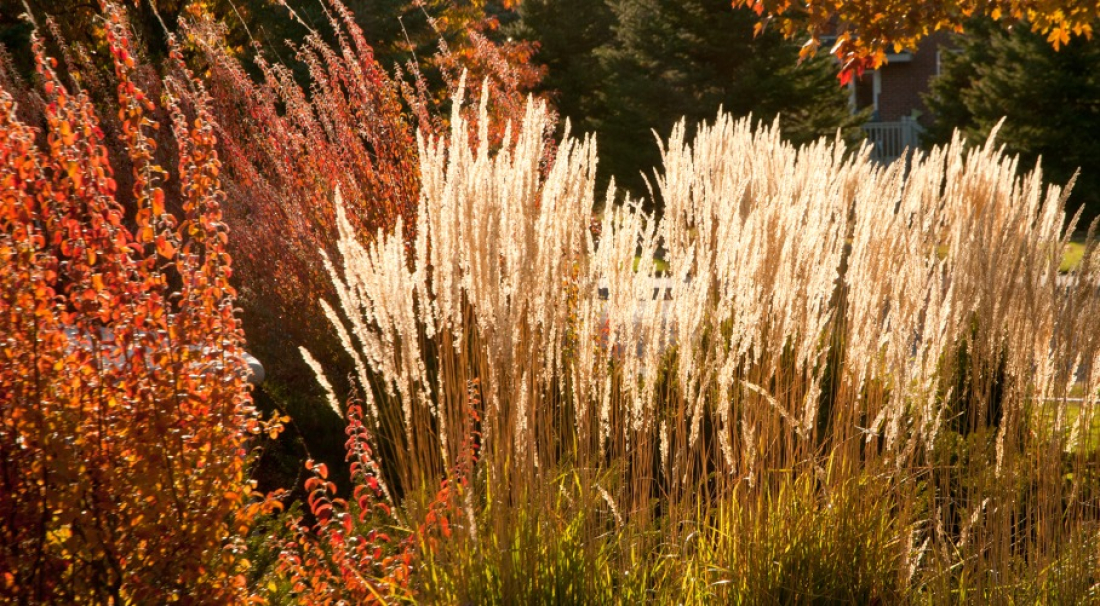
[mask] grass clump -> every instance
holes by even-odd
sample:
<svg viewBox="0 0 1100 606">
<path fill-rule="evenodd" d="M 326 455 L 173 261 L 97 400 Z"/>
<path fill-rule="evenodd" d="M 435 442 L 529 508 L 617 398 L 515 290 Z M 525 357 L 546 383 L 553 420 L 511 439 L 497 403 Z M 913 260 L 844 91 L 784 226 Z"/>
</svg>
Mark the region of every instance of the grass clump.
<svg viewBox="0 0 1100 606">
<path fill-rule="evenodd" d="M 1063 213 L 1064 193 L 1033 173 L 1022 176 L 993 143 L 966 152 L 960 141 L 886 168 L 829 140 L 794 149 L 769 128 L 721 115 L 689 138 L 682 124 L 663 145 L 663 169 L 655 182 L 666 205 L 662 218 L 646 215 L 639 203 L 607 204 L 593 226 L 595 143 L 566 137 L 548 162 L 545 107 L 532 102 L 522 122 L 494 149 L 484 134 L 474 142 L 458 96 L 448 138 L 419 138 L 422 192 L 416 223 L 364 244 L 339 210 L 339 258 L 326 260 L 337 299 L 322 305 L 354 367 L 377 480 L 407 536 L 409 592 L 444 603 L 767 602 L 859 603 L 1089 595 L 1096 581 L 1068 558 L 1073 540 L 1091 544 L 1100 515 L 1089 434 L 1100 387 L 1100 273 L 1089 243 L 1076 271 L 1060 274 L 1060 254 L 1075 226 Z M 442 480 L 449 514 L 428 498 Z M 645 263 L 661 250 L 667 266 Z"/>
<path fill-rule="evenodd" d="M 480 512 L 477 537 L 464 535 L 447 544 L 438 544 L 425 551 L 424 599 L 434 603 L 502 604 L 572 604 L 611 603 L 621 599 L 646 600 L 647 576 L 653 573 L 653 564 L 647 556 L 635 552 L 636 566 L 622 567 L 630 558 L 630 533 L 616 526 L 614 518 L 596 491 L 582 487 L 578 474 L 570 473 L 557 479 L 546 489 L 557 493 L 538 496 L 524 506 L 510 506 L 503 512 L 488 506 Z"/>
<path fill-rule="evenodd" d="M 708 565 L 711 603 L 896 603 L 902 594 L 908 568 L 901 545 L 909 533 L 902 529 L 888 490 L 869 477 L 853 479 L 832 488 L 816 489 L 812 480 L 801 478 L 783 481 L 747 506 L 744 499 L 729 499 L 707 516 L 711 523 L 700 542 L 700 559 Z"/>
</svg>

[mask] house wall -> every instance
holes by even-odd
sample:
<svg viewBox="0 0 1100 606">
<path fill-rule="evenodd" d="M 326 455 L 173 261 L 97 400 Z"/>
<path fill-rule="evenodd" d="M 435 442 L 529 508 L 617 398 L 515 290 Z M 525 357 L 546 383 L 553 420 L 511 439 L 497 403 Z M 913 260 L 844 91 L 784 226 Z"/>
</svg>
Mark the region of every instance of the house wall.
<svg viewBox="0 0 1100 606">
<path fill-rule="evenodd" d="M 937 75 L 938 65 L 937 52 L 949 40 L 949 34 L 945 32 L 938 32 L 924 40 L 908 62 L 890 62 L 880 69 L 881 88 L 878 100 L 878 120 L 883 121 L 898 121 L 900 118 L 910 116 L 915 109 L 923 114 L 922 123 L 929 117 L 921 96 L 928 91 L 930 79 Z"/>
<path fill-rule="evenodd" d="M 873 72 L 865 72 L 864 74 L 853 80 L 855 91 L 854 97 L 855 101 L 855 109 L 860 110 L 874 106 L 873 81 Z"/>
<path fill-rule="evenodd" d="M 856 111 L 875 106 L 877 110 L 870 120 L 878 122 L 895 122 L 912 115 L 915 109 L 922 114 L 920 122 L 927 124 L 931 118 L 923 102 L 922 95 L 929 90 L 930 80 L 938 74 L 938 52 L 949 43 L 950 33 L 938 32 L 923 40 L 917 52 L 909 54 L 909 60 L 889 62 L 878 70 L 866 72 L 854 81 L 852 95 Z"/>
</svg>

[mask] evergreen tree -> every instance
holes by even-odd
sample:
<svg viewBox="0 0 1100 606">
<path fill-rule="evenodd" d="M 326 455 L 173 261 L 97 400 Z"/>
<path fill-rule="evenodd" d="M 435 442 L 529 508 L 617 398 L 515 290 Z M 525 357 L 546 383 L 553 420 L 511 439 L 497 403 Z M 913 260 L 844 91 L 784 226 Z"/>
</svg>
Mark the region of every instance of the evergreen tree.
<svg viewBox="0 0 1100 606">
<path fill-rule="evenodd" d="M 578 130 L 598 133 L 602 180 L 612 176 L 636 196 L 647 192 L 643 176 L 659 163 L 659 152 L 652 130 L 665 137 L 682 116 L 693 122 L 713 119 L 720 105 L 736 115 L 749 115 L 768 122 L 780 115 L 785 136 L 797 143 L 835 134 L 838 128 L 855 126 L 861 120 L 850 115 L 845 91 L 836 83 L 835 67 L 829 58 L 798 63 L 798 48 L 771 31 L 754 37 L 755 14 L 748 10 L 732 9 L 726 0 L 610 0 L 585 4 L 575 0 L 528 0 L 520 5 L 521 22 L 515 33 L 539 41 L 541 51 L 536 59 L 550 66 L 544 86 L 557 90 L 559 110 Z"/>
<path fill-rule="evenodd" d="M 570 118 L 574 128 L 588 133 L 594 127 L 589 117 L 597 114 L 595 103 L 597 90 L 606 77 L 596 56 L 596 50 L 612 43 L 615 16 L 609 5 L 603 0 L 525 0 L 517 7 L 521 19 L 509 28 L 507 32 L 516 38 L 537 41 L 539 46 L 535 60 L 548 68 L 541 89 L 552 101 L 563 118 Z"/>
<path fill-rule="evenodd" d="M 1100 214 L 1100 40 L 1073 39 L 1059 50 L 1055 51 L 1043 37 L 1022 26 L 1009 31 L 983 23 L 971 28 L 971 34 L 957 38 L 958 52 L 944 56 L 941 76 L 934 81 L 926 103 L 936 119 L 928 134 L 927 143 L 946 143 L 955 127 L 960 129 L 972 143 L 982 143 L 1001 119 L 1006 118 L 997 138 L 1009 152 L 1021 155 L 1021 169 L 1030 169 L 1041 156 L 1045 175 L 1050 182 L 1065 183 L 1080 169 L 1080 174 L 1067 206 L 1072 210 L 1084 205 L 1086 221 Z"/>
</svg>

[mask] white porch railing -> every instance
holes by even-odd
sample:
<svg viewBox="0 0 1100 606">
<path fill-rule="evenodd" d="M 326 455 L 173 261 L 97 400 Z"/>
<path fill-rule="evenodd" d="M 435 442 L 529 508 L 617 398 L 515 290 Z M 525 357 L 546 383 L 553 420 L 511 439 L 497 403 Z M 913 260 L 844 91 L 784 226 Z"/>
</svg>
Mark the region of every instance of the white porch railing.
<svg viewBox="0 0 1100 606">
<path fill-rule="evenodd" d="M 890 163 L 903 155 L 908 150 L 916 149 L 919 145 L 919 137 L 923 129 L 913 118 L 905 117 L 897 122 L 869 122 L 862 126 L 868 141 L 872 146 L 871 159 L 883 163 Z"/>
</svg>

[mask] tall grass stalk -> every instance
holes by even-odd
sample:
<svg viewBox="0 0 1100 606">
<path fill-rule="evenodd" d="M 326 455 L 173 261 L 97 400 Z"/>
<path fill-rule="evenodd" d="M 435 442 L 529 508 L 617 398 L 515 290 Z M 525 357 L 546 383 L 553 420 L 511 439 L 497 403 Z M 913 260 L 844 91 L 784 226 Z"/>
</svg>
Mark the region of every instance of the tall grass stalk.
<svg viewBox="0 0 1100 606">
<path fill-rule="evenodd" d="M 325 310 L 356 367 L 385 477 L 412 516 L 417 499 L 454 465 L 465 438 L 469 384 L 480 384 L 480 455 L 465 499 L 467 543 L 474 554 L 512 538 L 545 555 L 531 535 L 568 502 L 584 506 L 563 536 L 595 554 L 588 564 L 602 570 L 649 570 L 646 595 L 693 596 L 689 601 L 934 600 L 1031 596 L 1044 599 L 1095 597 L 1097 576 L 1071 564 L 1079 553 L 1095 553 L 1100 506 L 1095 444 L 1088 444 L 1100 386 L 1100 271 L 1091 234 L 1078 269 L 1060 276 L 1060 255 L 1076 225 L 1063 214 L 1064 190 L 1044 186 L 1039 168 L 1025 174 L 990 141 L 968 151 L 960 141 L 885 167 L 871 162 L 867 149 L 847 150 L 839 139 L 796 148 L 782 142 L 779 129 L 721 115 L 689 134 L 683 123 L 662 143 L 663 167 L 655 183 L 667 205 L 662 217 L 647 215 L 637 203 L 608 204 L 594 225 L 595 141 L 565 136 L 551 163 L 543 145 L 549 118 L 544 105 L 531 101 L 516 136 L 491 153 L 483 104 L 479 138 L 471 140 L 459 93 L 447 138 L 419 137 L 421 191 L 413 245 L 406 245 L 405 224 L 364 244 L 339 209 L 339 258 L 328 263 L 338 300 Z M 669 275 L 634 258 L 651 259 L 662 248 Z M 1071 390 L 1084 396 L 1067 415 Z M 569 560 L 563 575 L 588 569 Z M 596 544 L 619 546 L 611 552 L 591 551 Z"/>
</svg>

